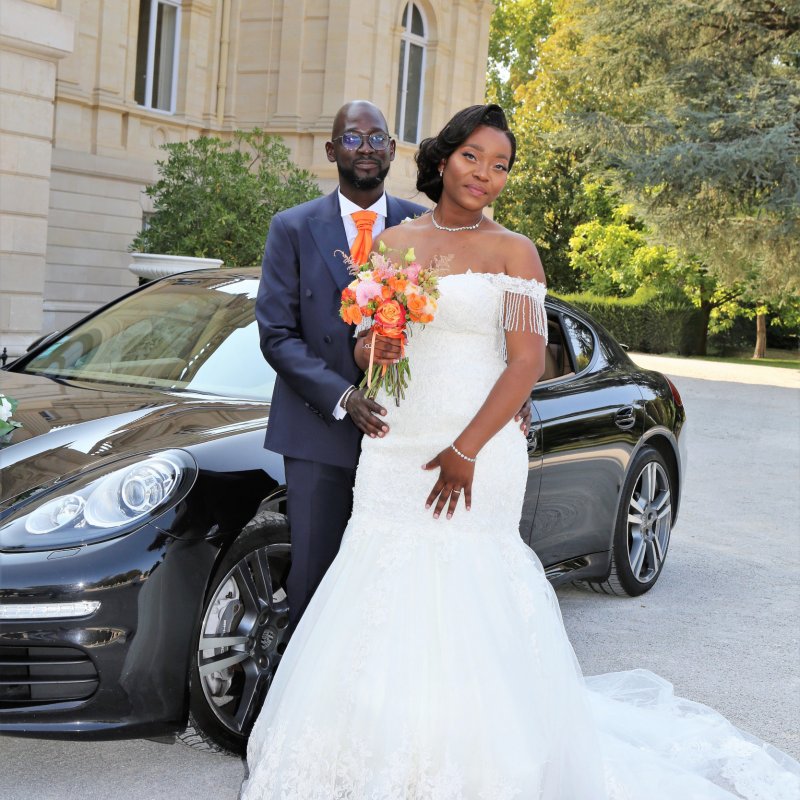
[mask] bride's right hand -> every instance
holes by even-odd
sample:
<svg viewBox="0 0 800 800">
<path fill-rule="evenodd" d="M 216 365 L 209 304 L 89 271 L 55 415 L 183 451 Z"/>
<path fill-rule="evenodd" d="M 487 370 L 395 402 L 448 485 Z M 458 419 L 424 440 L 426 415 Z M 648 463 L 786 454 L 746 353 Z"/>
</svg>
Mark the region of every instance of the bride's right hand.
<svg viewBox="0 0 800 800">
<path fill-rule="evenodd" d="M 398 362 L 402 356 L 400 341 L 388 337 L 373 335 L 370 329 L 359 333 L 354 350 L 354 360 L 363 373 L 369 368 L 370 351 L 373 350 L 373 365 L 390 365 Z"/>
<path fill-rule="evenodd" d="M 449 503 L 447 511 L 447 519 L 451 519 L 460 497 L 463 497 L 467 512 L 471 507 L 471 490 L 474 473 L 474 462 L 468 461 L 457 454 L 452 448 L 448 447 L 439 453 L 434 459 L 423 465 L 423 469 L 428 470 L 439 467 L 440 471 L 438 479 L 426 501 L 426 510 L 436 503 L 433 513 L 434 519 L 438 518 L 445 504 Z"/>
</svg>

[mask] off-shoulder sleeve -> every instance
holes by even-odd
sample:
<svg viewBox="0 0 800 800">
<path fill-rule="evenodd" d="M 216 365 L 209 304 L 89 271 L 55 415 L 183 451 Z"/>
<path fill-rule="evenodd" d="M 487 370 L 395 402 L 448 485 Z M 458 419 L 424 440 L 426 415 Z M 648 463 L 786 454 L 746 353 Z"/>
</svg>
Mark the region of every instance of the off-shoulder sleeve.
<svg viewBox="0 0 800 800">
<path fill-rule="evenodd" d="M 503 291 L 500 311 L 499 324 L 503 332 L 518 331 L 525 331 L 538 334 L 547 341 L 547 319 L 544 301 L 546 294 L 546 285 L 536 280 L 498 274 L 495 279 L 496 285 Z M 501 344 L 503 358 L 507 357 L 505 336 L 503 334 Z"/>
</svg>

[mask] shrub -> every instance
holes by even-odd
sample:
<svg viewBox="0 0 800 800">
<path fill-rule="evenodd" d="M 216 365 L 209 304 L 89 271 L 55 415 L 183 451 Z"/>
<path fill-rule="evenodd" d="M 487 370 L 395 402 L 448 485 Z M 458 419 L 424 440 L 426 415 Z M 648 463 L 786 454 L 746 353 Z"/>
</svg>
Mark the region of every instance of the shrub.
<svg viewBox="0 0 800 800">
<path fill-rule="evenodd" d="M 642 289 L 631 297 L 622 298 L 597 295 L 589 293 L 558 295 L 564 300 L 585 311 L 607 329 L 613 338 L 635 350 L 654 353 L 676 352 L 687 356 L 699 352 L 704 323 L 702 312 L 691 305 L 666 301 L 652 289 Z"/>
<path fill-rule="evenodd" d="M 266 235 L 273 215 L 279 211 L 318 196 L 322 194 L 310 172 L 301 169 L 291 161 L 289 149 L 279 138 L 267 135 L 259 129 L 248 132 L 236 131 L 231 142 L 209 137 L 163 145 L 168 154 L 166 160 L 157 162 L 159 180 L 145 191 L 154 201 L 155 211 L 145 227 L 133 241 L 130 249 L 141 252 L 219 258 L 229 267 L 254 265 L 261 262 Z"/>
</svg>

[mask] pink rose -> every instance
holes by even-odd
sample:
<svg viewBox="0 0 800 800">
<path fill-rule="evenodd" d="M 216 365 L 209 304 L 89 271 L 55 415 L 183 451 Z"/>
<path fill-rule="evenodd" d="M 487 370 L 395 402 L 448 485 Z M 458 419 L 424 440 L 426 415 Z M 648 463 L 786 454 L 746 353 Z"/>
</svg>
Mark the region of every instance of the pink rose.
<svg viewBox="0 0 800 800">
<path fill-rule="evenodd" d="M 372 298 L 381 296 L 381 285 L 374 281 L 361 281 L 356 288 L 356 301 L 359 306 L 365 306 Z"/>
<path fill-rule="evenodd" d="M 415 262 L 405 267 L 404 271 L 408 279 L 412 283 L 417 284 L 421 267 L 419 263 Z"/>
</svg>

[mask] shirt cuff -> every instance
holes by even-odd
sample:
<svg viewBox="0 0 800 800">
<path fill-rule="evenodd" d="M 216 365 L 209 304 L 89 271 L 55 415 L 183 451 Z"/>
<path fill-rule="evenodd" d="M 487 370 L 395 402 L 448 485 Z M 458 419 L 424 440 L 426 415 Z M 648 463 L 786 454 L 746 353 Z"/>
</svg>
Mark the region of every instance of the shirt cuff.
<svg viewBox="0 0 800 800">
<path fill-rule="evenodd" d="M 347 411 L 342 407 L 341 403 L 346 394 L 347 394 L 351 387 L 348 387 L 338 400 L 332 413 L 334 420 L 340 420 L 344 419 L 347 415 Z"/>
</svg>

